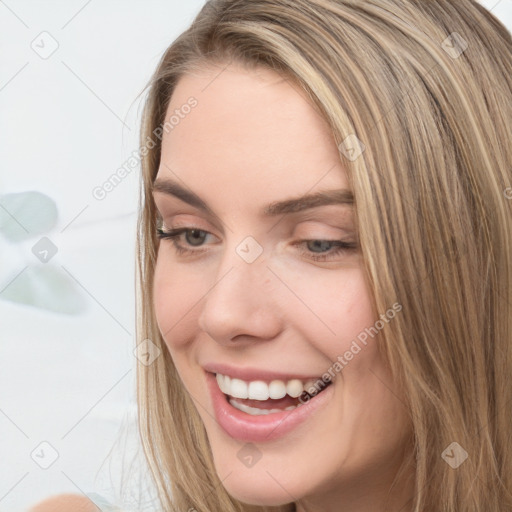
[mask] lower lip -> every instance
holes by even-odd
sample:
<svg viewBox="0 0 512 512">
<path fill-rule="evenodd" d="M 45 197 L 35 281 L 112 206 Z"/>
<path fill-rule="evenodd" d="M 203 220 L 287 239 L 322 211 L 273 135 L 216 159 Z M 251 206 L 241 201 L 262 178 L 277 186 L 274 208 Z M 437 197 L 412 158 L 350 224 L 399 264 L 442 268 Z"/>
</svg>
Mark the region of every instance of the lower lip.
<svg viewBox="0 0 512 512">
<path fill-rule="evenodd" d="M 292 410 L 262 415 L 253 416 L 237 409 L 228 402 L 226 396 L 219 388 L 214 373 L 206 372 L 207 384 L 212 398 L 215 416 L 219 424 L 228 435 L 235 439 L 248 442 L 255 442 L 270 441 L 282 437 L 306 420 L 317 411 L 326 405 L 332 394 L 333 385 L 328 386 L 320 394 Z"/>
</svg>

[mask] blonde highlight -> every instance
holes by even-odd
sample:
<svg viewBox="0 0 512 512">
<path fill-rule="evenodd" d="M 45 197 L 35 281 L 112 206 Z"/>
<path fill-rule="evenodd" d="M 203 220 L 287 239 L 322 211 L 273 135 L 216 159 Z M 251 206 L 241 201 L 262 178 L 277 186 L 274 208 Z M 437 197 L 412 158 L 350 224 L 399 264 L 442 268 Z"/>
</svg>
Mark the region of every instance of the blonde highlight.
<svg viewBox="0 0 512 512">
<path fill-rule="evenodd" d="M 500 22 L 475 1 L 374 0 L 365 3 L 352 0 L 221 0 L 207 2 L 192 24 L 165 52 L 151 81 L 141 129 L 141 146 L 162 126 L 172 92 L 181 76 L 207 65 L 218 65 L 220 70 L 229 62 L 272 68 L 302 89 L 331 127 L 337 145 L 353 134 L 367 146 L 362 156 L 352 162 L 344 160 L 354 195 L 361 248 L 376 311 L 383 311 L 397 301 L 404 310 L 382 331 L 382 345 L 398 386 L 406 392 L 414 436 L 402 468 L 415 467 L 415 497 L 412 512 L 472 512 L 479 510 L 502 512 L 512 509 L 512 422 L 507 408 L 512 402 L 512 388 L 507 380 L 512 371 L 512 203 L 503 193 L 512 183 L 512 147 L 508 142 L 512 128 L 512 38 Z M 260 507 L 244 505 L 228 495 L 216 474 L 206 433 L 193 401 L 183 388 L 156 323 L 153 302 L 153 282 L 158 246 L 151 189 L 160 161 L 161 140 L 157 136 L 153 146 L 143 158 L 137 245 L 138 340 L 151 339 L 163 352 L 151 366 L 138 365 L 137 381 L 141 440 L 164 510 L 208 512 L 293 511 L 294 506 Z M 469 450 L 470 456 L 455 472 L 440 456 L 452 440 Z M 443 43 L 456 32 L 468 45 L 456 59 Z"/>
</svg>

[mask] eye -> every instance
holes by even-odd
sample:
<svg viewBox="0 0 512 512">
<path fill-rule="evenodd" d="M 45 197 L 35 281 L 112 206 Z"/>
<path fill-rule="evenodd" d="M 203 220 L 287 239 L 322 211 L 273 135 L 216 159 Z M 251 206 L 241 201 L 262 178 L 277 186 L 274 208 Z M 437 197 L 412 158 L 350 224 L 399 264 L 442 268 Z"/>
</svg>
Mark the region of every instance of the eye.
<svg viewBox="0 0 512 512">
<path fill-rule="evenodd" d="M 326 251 L 330 249 L 335 241 L 327 240 L 307 240 L 306 243 L 307 248 L 313 252 L 316 252 L 321 253 Z"/>
<path fill-rule="evenodd" d="M 191 226 L 167 230 L 157 227 L 157 237 L 161 239 L 170 239 L 177 253 L 182 256 L 189 256 L 201 254 L 209 250 L 205 247 L 201 248 L 214 242 L 208 243 L 209 237 L 217 238 L 211 233 L 202 229 Z M 308 259 L 315 261 L 324 262 L 333 260 L 337 257 L 353 253 L 357 250 L 357 243 L 349 240 L 338 240 L 311 239 L 295 241 L 292 245 L 299 248 L 300 255 Z"/>
<path fill-rule="evenodd" d="M 157 227 L 157 237 L 161 239 L 168 239 L 172 242 L 177 253 L 181 255 L 190 255 L 204 252 L 207 249 L 190 249 L 186 246 L 195 247 L 201 247 L 209 235 L 213 237 L 213 235 L 207 231 L 194 227 L 180 228 L 172 229 L 168 231 L 164 230 L 160 227 Z M 180 242 L 184 238 L 185 246 Z"/>
<path fill-rule="evenodd" d="M 343 255 L 347 253 L 354 253 L 357 249 L 357 243 L 352 241 L 341 240 L 310 239 L 312 240 L 304 240 L 295 242 L 293 245 L 301 247 L 301 251 L 304 256 L 315 261 L 329 261 L 334 259 L 335 257 Z"/>
<path fill-rule="evenodd" d="M 203 244 L 208 234 L 206 231 L 197 229 L 188 229 L 182 232 L 185 236 L 185 241 L 189 244 L 193 246 L 199 246 Z"/>
</svg>

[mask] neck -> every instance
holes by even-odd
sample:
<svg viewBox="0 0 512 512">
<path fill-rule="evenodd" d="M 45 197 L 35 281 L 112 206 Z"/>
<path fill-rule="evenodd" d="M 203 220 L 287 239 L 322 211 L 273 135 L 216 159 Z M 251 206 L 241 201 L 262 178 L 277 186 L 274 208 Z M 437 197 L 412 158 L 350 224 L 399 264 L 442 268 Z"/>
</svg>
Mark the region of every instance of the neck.
<svg viewBox="0 0 512 512">
<path fill-rule="evenodd" d="M 374 475 L 344 484 L 333 491 L 315 493 L 314 497 L 305 497 L 296 502 L 294 512 L 301 512 L 412 512 L 414 489 L 414 472 L 411 468 L 401 479 L 393 484 L 393 479 L 385 481 L 380 480 Z"/>
</svg>

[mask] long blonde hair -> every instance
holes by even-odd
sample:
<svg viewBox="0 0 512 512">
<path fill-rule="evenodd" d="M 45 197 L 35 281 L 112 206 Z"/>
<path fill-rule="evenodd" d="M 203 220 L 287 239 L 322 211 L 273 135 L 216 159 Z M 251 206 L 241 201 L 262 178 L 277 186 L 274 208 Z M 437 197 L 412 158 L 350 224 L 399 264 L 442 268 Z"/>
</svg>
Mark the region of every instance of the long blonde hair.
<svg viewBox="0 0 512 512">
<path fill-rule="evenodd" d="M 156 324 L 152 299 L 154 271 L 157 253 L 156 214 L 150 191 L 160 162 L 161 138 L 169 99 L 181 75 L 207 63 L 221 66 L 234 61 L 249 67 L 268 66 L 299 85 L 332 128 L 354 195 L 362 256 L 377 312 L 398 301 L 403 311 L 380 333 L 382 351 L 407 399 L 414 439 L 402 467 L 414 467 L 415 491 L 412 512 L 512 511 L 512 112 L 512 38 L 503 25 L 474 0 L 218 0 L 207 2 L 189 28 L 166 50 L 150 82 L 141 131 L 142 176 L 138 230 L 138 342 L 149 338 L 162 352 L 152 365 L 138 364 L 139 432 L 164 511 L 228 512 L 258 510 L 294 510 L 294 505 L 270 508 L 247 506 L 228 496 L 216 473 L 205 429 L 191 399 L 183 387 Z M 358 159 L 346 158 L 344 140 L 356 136 L 366 148 Z M 456 469 L 443 456 L 455 447 L 468 453 L 468 458 Z"/>
</svg>

